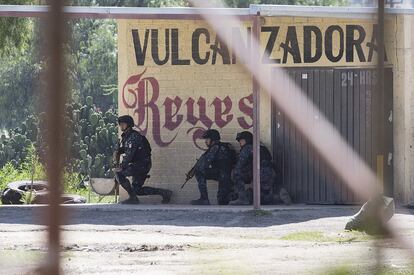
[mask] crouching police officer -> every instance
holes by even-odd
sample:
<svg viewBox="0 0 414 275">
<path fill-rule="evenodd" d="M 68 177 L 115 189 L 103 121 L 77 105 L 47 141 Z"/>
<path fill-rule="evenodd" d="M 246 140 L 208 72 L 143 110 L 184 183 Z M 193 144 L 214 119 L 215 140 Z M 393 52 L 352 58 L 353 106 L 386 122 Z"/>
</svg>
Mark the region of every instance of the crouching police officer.
<svg viewBox="0 0 414 275">
<path fill-rule="evenodd" d="M 195 176 L 197 181 L 200 194 L 200 198 L 196 200 L 191 201 L 191 204 L 196 205 L 208 205 L 210 204 L 208 196 L 207 183 L 206 179 L 217 180 L 218 182 L 217 202 L 221 205 L 226 205 L 229 201 L 229 196 L 232 190 L 231 172 L 233 163 L 230 150 L 228 144 L 220 142 L 220 135 L 218 131 L 210 128 L 209 130 L 205 131 L 202 137 L 205 141 L 205 143 L 208 148 L 206 152 L 200 157 L 195 166 Z"/>
<path fill-rule="evenodd" d="M 233 170 L 233 179 L 235 186 L 235 190 L 238 195 L 238 199 L 230 202 L 233 205 L 247 205 L 251 204 L 251 199 L 246 192 L 245 185 L 251 183 L 253 176 L 253 136 L 248 130 L 237 134 L 236 139 L 239 143 L 241 148 L 238 160 L 234 169 Z M 273 187 L 275 180 L 275 172 L 273 166 L 271 154 L 265 146 L 261 145 L 260 148 L 260 177 L 261 199 L 261 204 L 273 204 Z"/>
<path fill-rule="evenodd" d="M 158 195 L 162 196 L 162 202 L 167 203 L 170 201 L 172 192 L 168 190 L 143 186 L 152 165 L 151 158 L 151 148 L 147 139 L 137 131 L 133 129 L 134 124 L 133 117 L 126 115 L 118 117 L 118 124 L 122 132 L 121 140 L 118 144 L 118 147 L 114 154 L 115 162 L 120 164 L 114 169 L 116 181 L 128 192 L 129 198 L 122 203 L 135 204 L 140 203 L 136 195 Z M 127 178 L 127 177 L 132 175 L 132 186 Z M 123 155 L 122 162 L 118 163 L 121 155 Z"/>
</svg>

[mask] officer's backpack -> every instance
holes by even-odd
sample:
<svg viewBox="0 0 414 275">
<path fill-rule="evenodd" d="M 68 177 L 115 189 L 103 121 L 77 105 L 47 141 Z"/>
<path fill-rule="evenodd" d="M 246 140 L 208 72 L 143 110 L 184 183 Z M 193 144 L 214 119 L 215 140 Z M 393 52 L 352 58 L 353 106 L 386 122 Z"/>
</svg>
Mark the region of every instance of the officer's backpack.
<svg viewBox="0 0 414 275">
<path fill-rule="evenodd" d="M 268 149 L 264 145 L 260 145 L 260 157 L 261 161 L 265 161 L 272 162 L 272 157 Z"/>
<path fill-rule="evenodd" d="M 150 155 L 152 150 L 149 142 L 147 138 L 143 135 L 142 134 L 143 139 L 144 149 L 143 147 L 144 152 Z"/>
<path fill-rule="evenodd" d="M 237 160 L 237 154 L 231 143 L 222 142 L 221 141 L 220 146 L 223 146 L 226 150 L 229 162 L 230 162 L 231 167 L 232 167 L 236 164 Z"/>
</svg>

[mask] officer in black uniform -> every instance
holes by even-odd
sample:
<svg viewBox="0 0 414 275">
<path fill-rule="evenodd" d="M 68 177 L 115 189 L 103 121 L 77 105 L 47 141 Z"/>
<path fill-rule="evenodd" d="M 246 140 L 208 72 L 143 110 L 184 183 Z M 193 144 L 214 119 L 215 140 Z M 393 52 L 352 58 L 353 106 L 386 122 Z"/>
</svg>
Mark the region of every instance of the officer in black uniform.
<svg viewBox="0 0 414 275">
<path fill-rule="evenodd" d="M 234 169 L 233 170 L 233 180 L 235 184 L 235 190 L 238 195 L 238 199 L 230 202 L 233 205 L 246 205 L 251 204 L 251 200 L 248 195 L 245 189 L 245 184 L 251 183 L 253 176 L 253 136 L 248 130 L 237 134 L 236 139 L 239 143 L 241 148 L 238 160 Z M 261 144 L 260 149 L 260 176 L 261 198 L 261 204 L 273 204 L 273 188 L 275 181 L 275 172 L 273 166 L 271 154 L 265 146 Z"/>
<path fill-rule="evenodd" d="M 218 131 L 213 129 L 209 129 L 203 134 L 202 138 L 205 139 L 205 143 L 208 148 L 206 152 L 199 159 L 196 164 L 195 175 L 200 193 L 200 198 L 196 200 L 191 201 L 191 204 L 196 205 L 208 205 L 210 204 L 208 196 L 207 185 L 207 179 L 213 180 L 217 180 L 219 184 L 218 188 L 217 197 L 218 204 L 223 205 L 228 204 L 230 195 L 232 190 L 231 172 L 232 168 L 232 163 L 229 149 L 226 144 L 220 142 L 220 135 Z"/>
<path fill-rule="evenodd" d="M 133 204 L 140 203 L 136 195 L 158 195 L 162 196 L 162 203 L 167 203 L 170 201 L 172 193 L 170 190 L 143 186 L 150 170 L 152 165 L 151 158 L 151 148 L 147 139 L 137 131 L 133 129 L 134 125 L 134 119 L 130 116 L 126 115 L 118 118 L 118 124 L 122 132 L 121 139 L 115 153 L 116 163 L 120 164 L 114 169 L 116 181 L 128 192 L 129 198 L 122 203 Z M 132 175 L 132 186 L 127 178 L 127 177 Z M 118 163 L 121 155 L 123 155 L 122 162 Z"/>
</svg>

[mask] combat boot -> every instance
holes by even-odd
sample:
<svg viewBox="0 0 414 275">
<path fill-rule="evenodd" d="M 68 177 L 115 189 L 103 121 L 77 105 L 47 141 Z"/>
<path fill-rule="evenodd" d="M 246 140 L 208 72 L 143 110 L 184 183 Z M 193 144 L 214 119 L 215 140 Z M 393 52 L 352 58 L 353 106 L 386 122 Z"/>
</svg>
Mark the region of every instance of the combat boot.
<svg viewBox="0 0 414 275">
<path fill-rule="evenodd" d="M 139 199 L 137 198 L 137 194 L 133 189 L 128 180 L 124 182 L 120 182 L 121 186 L 126 190 L 129 196 L 130 197 L 126 200 L 119 203 L 123 204 L 139 204 Z"/>
<path fill-rule="evenodd" d="M 193 205 L 210 205 L 209 199 L 207 198 L 208 199 L 202 198 L 200 198 L 196 200 L 192 200 L 190 203 Z"/>
<path fill-rule="evenodd" d="M 292 201 L 288 192 L 285 188 L 281 188 L 279 192 L 279 197 L 282 202 L 286 205 L 290 205 L 292 202 Z"/>
<path fill-rule="evenodd" d="M 210 205 L 209 199 L 208 196 L 208 191 L 206 186 L 200 186 L 199 184 L 200 198 L 196 200 L 192 200 L 190 203 L 190 204 L 195 205 Z"/>
<path fill-rule="evenodd" d="M 140 203 L 139 200 L 136 195 L 132 195 L 134 196 L 130 196 L 127 200 L 121 202 L 121 204 L 138 204 Z"/>
<path fill-rule="evenodd" d="M 168 190 L 162 190 L 161 194 L 162 198 L 162 203 L 165 204 L 169 203 L 171 199 L 172 193 L 172 191 Z"/>
<path fill-rule="evenodd" d="M 250 202 L 246 193 L 247 192 L 239 192 L 239 195 L 237 200 L 234 200 L 229 203 L 231 205 L 250 205 Z"/>
<path fill-rule="evenodd" d="M 192 200 L 190 203 L 193 205 L 210 205 L 210 202 L 209 202 L 207 190 L 201 190 L 200 198 L 196 200 Z"/>
</svg>

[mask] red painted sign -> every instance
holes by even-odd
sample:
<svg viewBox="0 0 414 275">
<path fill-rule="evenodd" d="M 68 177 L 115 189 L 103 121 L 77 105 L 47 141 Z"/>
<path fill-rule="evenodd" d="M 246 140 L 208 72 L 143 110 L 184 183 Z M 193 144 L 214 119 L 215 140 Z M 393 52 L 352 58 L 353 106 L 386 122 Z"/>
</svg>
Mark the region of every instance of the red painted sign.
<svg viewBox="0 0 414 275">
<path fill-rule="evenodd" d="M 205 129 L 213 128 L 217 128 L 221 129 L 225 127 L 235 119 L 242 129 L 248 129 L 252 127 L 253 103 L 253 94 L 238 99 L 238 109 L 242 115 L 235 118 L 233 101 L 228 95 L 223 98 L 215 97 L 210 104 L 201 96 L 196 99 L 190 97 L 184 100 L 180 96 L 170 97 L 166 97 L 163 102 L 160 102 L 160 87 L 158 81 L 153 77 L 145 77 L 146 70 L 140 74 L 132 75 L 127 80 L 123 86 L 122 91 L 122 103 L 127 110 L 131 110 L 137 127 L 145 136 L 151 126 L 152 137 L 156 144 L 161 147 L 165 147 L 171 144 L 176 138 L 181 127 L 188 123 L 190 127 L 185 134 L 192 134 L 192 138 L 195 145 L 200 148 L 197 143 Z M 214 117 L 209 117 L 207 110 L 213 108 Z M 164 139 L 165 136 L 170 136 L 171 131 L 174 135 L 168 139 Z M 163 114 L 159 107 L 164 105 Z M 162 126 L 161 124 L 161 117 L 165 118 Z"/>
</svg>

